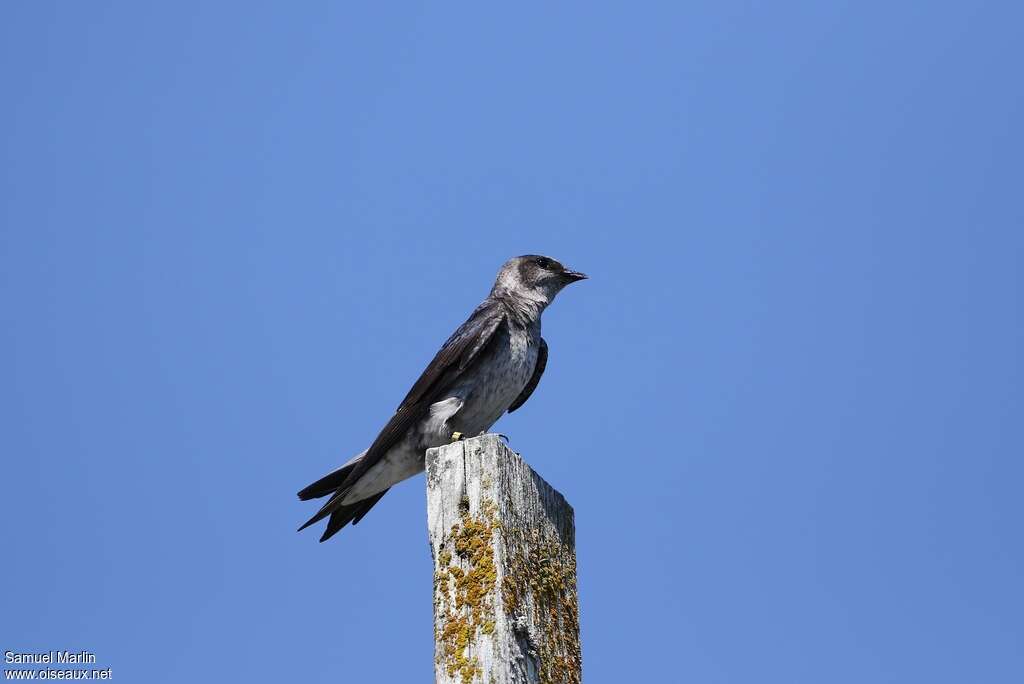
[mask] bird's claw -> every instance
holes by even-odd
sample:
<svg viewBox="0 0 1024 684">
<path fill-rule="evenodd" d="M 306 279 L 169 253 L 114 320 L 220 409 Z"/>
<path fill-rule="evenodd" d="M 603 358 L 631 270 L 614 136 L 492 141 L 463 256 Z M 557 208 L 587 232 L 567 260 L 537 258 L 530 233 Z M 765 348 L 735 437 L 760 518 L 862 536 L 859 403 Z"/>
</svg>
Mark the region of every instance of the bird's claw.
<svg viewBox="0 0 1024 684">
<path fill-rule="evenodd" d="M 451 435 L 451 441 L 452 443 L 466 439 L 464 433 L 457 431 L 453 431 Z M 505 441 L 506 445 L 510 443 L 509 437 L 507 435 L 500 433 L 493 433 Z M 482 436 L 488 434 L 492 434 L 486 431 L 482 431 L 476 436 Z"/>
<path fill-rule="evenodd" d="M 502 439 L 506 444 L 506 445 L 510 444 L 510 440 L 508 436 L 504 434 L 500 433 L 489 433 L 485 430 L 480 432 L 477 436 L 483 436 L 487 434 L 494 434 Z"/>
</svg>

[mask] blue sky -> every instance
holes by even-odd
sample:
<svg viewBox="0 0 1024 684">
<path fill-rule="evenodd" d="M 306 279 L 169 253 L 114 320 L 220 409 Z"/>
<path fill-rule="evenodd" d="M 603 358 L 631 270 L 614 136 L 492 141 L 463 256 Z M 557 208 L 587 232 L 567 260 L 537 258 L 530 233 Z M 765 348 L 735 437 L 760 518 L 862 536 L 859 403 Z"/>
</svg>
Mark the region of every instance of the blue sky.
<svg viewBox="0 0 1024 684">
<path fill-rule="evenodd" d="M 8 2 L 0 28 L 0 239 L 3 586 L 0 650 L 88 649 L 122 681 L 431 681 L 431 580 L 422 477 L 395 488 L 359 526 L 320 546 L 317 531 L 294 532 L 313 510 L 293 493 L 366 446 L 442 341 L 484 295 L 504 258 L 546 252 L 593 276 L 563 293 L 544 317 L 551 363 L 532 401 L 495 427 L 575 506 L 586 682 L 1024 682 L 1023 306 L 1021 9 L 1013 3 L 515 3 L 74 3 Z"/>
</svg>

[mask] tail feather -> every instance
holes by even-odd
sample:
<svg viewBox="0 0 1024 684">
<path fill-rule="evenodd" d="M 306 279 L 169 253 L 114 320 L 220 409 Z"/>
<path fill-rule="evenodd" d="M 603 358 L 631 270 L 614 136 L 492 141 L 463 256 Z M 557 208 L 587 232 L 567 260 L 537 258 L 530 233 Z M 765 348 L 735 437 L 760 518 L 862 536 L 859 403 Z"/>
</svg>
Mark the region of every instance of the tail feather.
<svg viewBox="0 0 1024 684">
<path fill-rule="evenodd" d="M 316 514 L 315 514 L 301 526 L 297 529 L 300 531 L 321 520 L 335 512 L 347 508 L 341 501 L 347 493 L 348 490 L 345 486 L 336 490 L 327 502 L 323 504 Z"/>
<path fill-rule="evenodd" d="M 359 522 L 387 491 L 383 491 L 370 497 L 351 504 L 342 504 L 343 499 L 348 493 L 353 483 L 346 482 L 355 467 L 366 452 L 364 451 L 344 465 L 301 490 L 297 494 L 302 501 L 330 496 L 317 512 L 298 529 L 300 531 L 329 516 L 330 518 L 325 532 L 320 541 L 325 541 L 350 522 L 354 525 Z"/>
<path fill-rule="evenodd" d="M 326 528 L 319 541 L 322 543 L 330 538 L 350 522 L 355 526 L 388 490 L 384 491 L 351 505 L 341 506 L 332 512 Z"/>
<path fill-rule="evenodd" d="M 314 482 L 298 492 L 299 499 L 304 501 L 322 497 L 335 492 L 340 488 L 358 462 L 357 458 Z"/>
<path fill-rule="evenodd" d="M 352 521 L 352 525 L 357 525 L 360 521 L 373 506 L 389 491 L 386 488 L 385 490 L 361 502 L 362 506 L 361 510 Z"/>
</svg>

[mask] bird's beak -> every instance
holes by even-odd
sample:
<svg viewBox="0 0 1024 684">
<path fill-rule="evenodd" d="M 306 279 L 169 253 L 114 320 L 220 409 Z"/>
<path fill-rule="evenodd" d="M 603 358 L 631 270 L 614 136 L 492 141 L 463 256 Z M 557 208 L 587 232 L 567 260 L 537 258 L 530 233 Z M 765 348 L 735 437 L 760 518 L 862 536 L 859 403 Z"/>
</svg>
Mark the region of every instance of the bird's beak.
<svg viewBox="0 0 1024 684">
<path fill-rule="evenodd" d="M 566 280 L 570 283 L 582 280 L 588 279 L 587 275 L 583 273 L 571 270 L 566 269 L 562 275 Z"/>
</svg>

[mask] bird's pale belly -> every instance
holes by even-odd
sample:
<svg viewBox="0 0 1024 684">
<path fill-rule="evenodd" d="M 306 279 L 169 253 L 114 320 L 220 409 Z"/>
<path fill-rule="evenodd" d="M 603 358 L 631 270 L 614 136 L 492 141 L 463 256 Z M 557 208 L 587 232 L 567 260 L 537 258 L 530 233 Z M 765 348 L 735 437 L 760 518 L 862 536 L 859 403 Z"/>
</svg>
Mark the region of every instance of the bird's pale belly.
<svg viewBox="0 0 1024 684">
<path fill-rule="evenodd" d="M 450 429 L 471 436 L 487 431 L 507 410 L 520 394 L 531 376 L 537 360 L 537 346 L 523 340 L 521 345 L 512 345 L 511 353 L 504 354 L 481 365 L 480 373 L 485 376 L 483 381 L 476 381 L 454 389 L 453 394 L 463 399 L 463 406 L 447 421 Z"/>
</svg>

